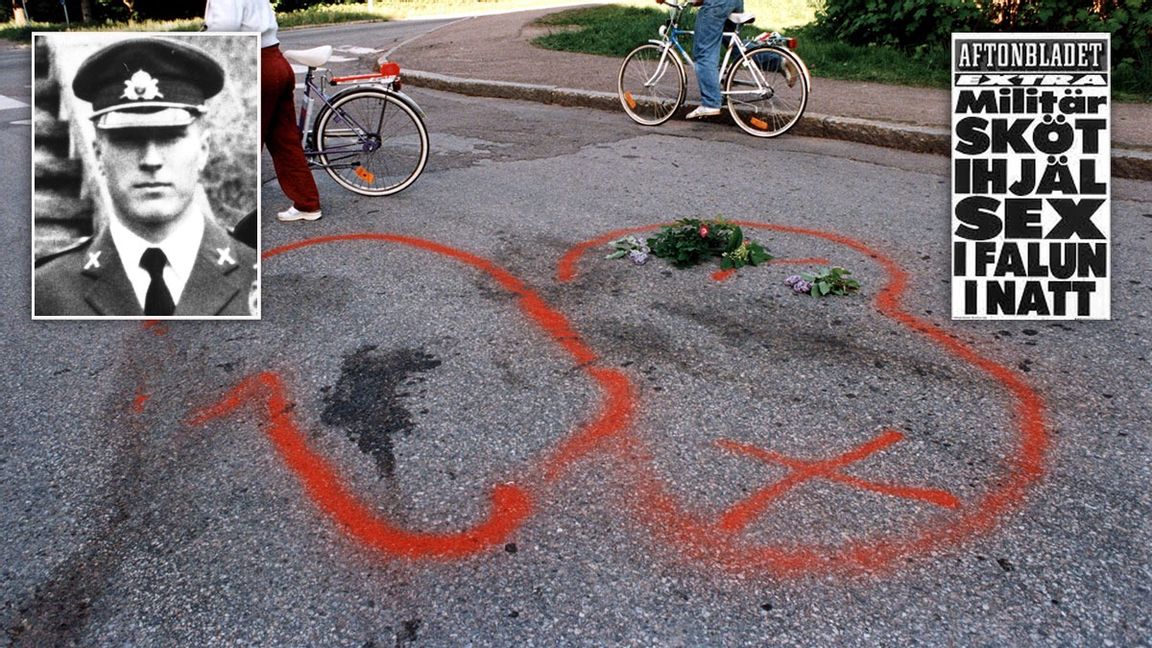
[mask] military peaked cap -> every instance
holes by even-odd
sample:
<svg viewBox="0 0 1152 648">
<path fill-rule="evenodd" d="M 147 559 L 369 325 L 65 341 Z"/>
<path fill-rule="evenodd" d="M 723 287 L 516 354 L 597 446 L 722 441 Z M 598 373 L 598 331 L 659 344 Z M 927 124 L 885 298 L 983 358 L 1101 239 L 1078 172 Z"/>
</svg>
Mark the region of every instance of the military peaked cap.
<svg viewBox="0 0 1152 648">
<path fill-rule="evenodd" d="M 135 38 L 119 42 L 99 50 L 82 63 L 72 83 L 73 92 L 78 98 L 92 103 L 95 126 L 102 129 L 180 126 L 188 125 L 205 111 L 205 101 L 220 92 L 224 83 L 224 70 L 214 58 L 197 48 L 177 41 L 158 38 Z"/>
</svg>

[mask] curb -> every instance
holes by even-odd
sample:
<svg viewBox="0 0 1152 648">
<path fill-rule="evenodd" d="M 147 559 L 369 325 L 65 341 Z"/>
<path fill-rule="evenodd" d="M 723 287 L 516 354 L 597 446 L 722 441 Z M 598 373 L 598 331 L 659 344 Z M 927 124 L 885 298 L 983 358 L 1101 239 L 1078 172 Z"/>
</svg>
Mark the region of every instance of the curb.
<svg viewBox="0 0 1152 648">
<path fill-rule="evenodd" d="M 845 117 L 824 115 L 808 112 L 791 132 L 800 136 L 842 140 L 920 153 L 948 156 L 951 150 L 951 130 Z M 573 89 L 554 86 L 461 78 L 436 73 L 407 69 L 403 73 L 404 82 L 413 86 L 473 96 L 519 100 L 573 107 L 581 107 L 615 111 L 621 109 L 616 93 Z M 1152 178 L 1152 152 L 1113 148 L 1111 165 L 1113 177 L 1146 180 Z"/>
</svg>

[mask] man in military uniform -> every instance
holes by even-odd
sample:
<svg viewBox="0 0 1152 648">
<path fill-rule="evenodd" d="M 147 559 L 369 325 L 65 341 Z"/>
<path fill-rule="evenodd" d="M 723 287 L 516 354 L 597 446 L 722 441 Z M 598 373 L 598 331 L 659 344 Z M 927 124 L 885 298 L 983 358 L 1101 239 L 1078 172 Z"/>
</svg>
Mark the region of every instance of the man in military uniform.
<svg viewBox="0 0 1152 648">
<path fill-rule="evenodd" d="M 75 96 L 92 104 L 96 155 L 112 204 L 107 224 L 90 239 L 36 261 L 34 311 L 36 316 L 97 316 L 186 317 L 255 315 L 256 251 L 234 239 L 215 219 L 205 214 L 195 199 L 209 154 L 209 133 L 203 119 L 206 100 L 220 92 L 224 83 L 224 70 L 212 57 L 196 48 L 176 41 L 156 38 L 134 38 L 106 47 L 84 61 L 71 84 Z"/>
</svg>

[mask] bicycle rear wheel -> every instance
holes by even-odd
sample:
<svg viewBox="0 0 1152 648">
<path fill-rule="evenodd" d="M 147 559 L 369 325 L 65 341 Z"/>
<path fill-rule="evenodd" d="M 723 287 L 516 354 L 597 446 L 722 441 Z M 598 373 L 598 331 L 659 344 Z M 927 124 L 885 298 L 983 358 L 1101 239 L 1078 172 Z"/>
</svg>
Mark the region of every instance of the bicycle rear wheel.
<svg viewBox="0 0 1152 648">
<path fill-rule="evenodd" d="M 760 137 L 774 137 L 784 134 L 798 122 L 806 108 L 809 92 L 809 80 L 804 65 L 797 56 L 787 49 L 767 46 L 749 49 L 729 70 L 725 84 L 728 109 L 737 125 L 749 134 Z"/>
<path fill-rule="evenodd" d="M 382 196 L 397 193 L 412 184 L 424 169 L 428 155 L 428 133 L 418 110 L 407 98 L 382 88 L 358 87 L 337 95 L 318 117 L 313 137 L 318 151 L 317 158 L 319 165 L 339 184 L 350 191 L 369 196 Z"/>
<path fill-rule="evenodd" d="M 638 123 L 651 126 L 659 125 L 670 119 L 682 103 L 686 92 L 686 77 L 682 62 L 670 48 L 654 44 L 646 44 L 638 47 L 627 55 L 620 69 L 618 77 L 618 94 L 622 105 L 629 117 Z"/>
</svg>

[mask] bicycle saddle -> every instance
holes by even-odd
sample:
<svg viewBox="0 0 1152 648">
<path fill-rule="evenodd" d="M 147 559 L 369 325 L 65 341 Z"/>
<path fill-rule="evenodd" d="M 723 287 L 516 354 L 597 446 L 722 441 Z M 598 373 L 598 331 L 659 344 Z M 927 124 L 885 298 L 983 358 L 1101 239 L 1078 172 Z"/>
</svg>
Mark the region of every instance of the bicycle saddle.
<svg viewBox="0 0 1152 648">
<path fill-rule="evenodd" d="M 283 51 L 283 55 L 288 61 L 312 68 L 319 67 L 327 62 L 330 58 L 333 50 L 332 46 L 322 46 L 304 50 L 287 50 Z"/>
<path fill-rule="evenodd" d="M 733 13 L 728 16 L 728 20 L 736 25 L 749 24 L 755 21 L 755 15 L 751 13 Z"/>
</svg>

